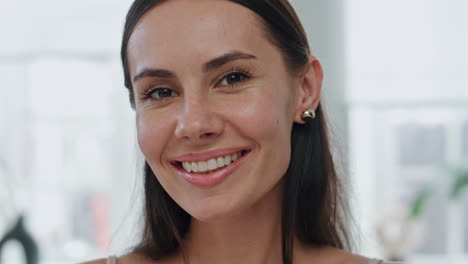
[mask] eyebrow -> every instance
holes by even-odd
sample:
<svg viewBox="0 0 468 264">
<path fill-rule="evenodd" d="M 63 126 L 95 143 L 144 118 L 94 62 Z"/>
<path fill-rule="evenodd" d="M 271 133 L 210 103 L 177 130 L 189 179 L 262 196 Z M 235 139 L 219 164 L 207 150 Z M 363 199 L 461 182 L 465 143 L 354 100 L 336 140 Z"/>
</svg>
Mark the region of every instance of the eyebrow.
<svg viewBox="0 0 468 264">
<path fill-rule="evenodd" d="M 220 67 L 232 61 L 242 59 L 256 59 L 256 56 L 238 51 L 231 51 L 233 52 L 226 53 L 220 56 L 215 58 L 204 64 L 203 68 L 203 72 L 208 72 L 212 70 Z"/>
<path fill-rule="evenodd" d="M 231 51 L 215 58 L 209 61 L 203 65 L 202 69 L 205 73 L 222 66 L 232 61 L 243 59 L 256 59 L 256 56 L 238 51 Z M 170 71 L 162 69 L 151 69 L 145 68 L 133 78 L 134 83 L 135 82 L 142 78 L 147 77 L 173 78 L 177 76 Z"/>
<path fill-rule="evenodd" d="M 167 70 L 157 69 L 151 69 L 145 68 L 133 78 L 134 83 L 135 82 L 142 78 L 147 77 L 151 77 L 168 78 L 174 78 L 175 76 L 176 75 Z"/>
</svg>

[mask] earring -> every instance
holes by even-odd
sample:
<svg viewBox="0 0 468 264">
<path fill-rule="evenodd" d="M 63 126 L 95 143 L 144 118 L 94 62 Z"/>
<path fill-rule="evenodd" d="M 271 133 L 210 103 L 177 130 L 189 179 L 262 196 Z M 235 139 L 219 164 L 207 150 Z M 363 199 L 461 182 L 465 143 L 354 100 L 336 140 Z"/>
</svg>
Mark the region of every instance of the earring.
<svg viewBox="0 0 468 264">
<path fill-rule="evenodd" d="M 310 122 L 311 120 L 315 119 L 316 115 L 315 111 L 313 110 L 305 110 L 302 114 L 302 120 L 306 123 Z"/>
</svg>

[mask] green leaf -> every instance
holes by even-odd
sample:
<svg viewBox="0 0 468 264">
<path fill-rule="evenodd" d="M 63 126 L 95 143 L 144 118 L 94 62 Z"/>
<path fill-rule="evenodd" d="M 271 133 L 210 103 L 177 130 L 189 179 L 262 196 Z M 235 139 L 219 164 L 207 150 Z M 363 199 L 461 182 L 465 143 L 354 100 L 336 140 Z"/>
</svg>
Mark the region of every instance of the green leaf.
<svg viewBox="0 0 468 264">
<path fill-rule="evenodd" d="M 433 190 L 429 187 L 425 187 L 420 191 L 416 197 L 415 201 L 413 202 L 411 210 L 410 217 L 414 219 L 419 217 L 425 206 Z"/>
<path fill-rule="evenodd" d="M 451 197 L 451 199 L 459 199 L 463 191 L 468 185 L 468 171 L 459 169 L 455 173 L 455 180 L 452 186 Z"/>
</svg>

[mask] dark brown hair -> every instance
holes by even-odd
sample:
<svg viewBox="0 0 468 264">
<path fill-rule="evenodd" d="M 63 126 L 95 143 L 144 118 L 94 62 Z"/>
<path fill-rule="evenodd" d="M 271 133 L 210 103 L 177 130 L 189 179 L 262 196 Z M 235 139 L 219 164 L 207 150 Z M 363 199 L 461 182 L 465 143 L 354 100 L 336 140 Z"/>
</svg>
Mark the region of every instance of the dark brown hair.
<svg viewBox="0 0 468 264">
<path fill-rule="evenodd" d="M 320 106 L 316 109 L 317 118 L 304 125 L 294 123 L 291 138 L 291 160 L 284 178 L 285 182 L 283 194 L 282 215 L 282 245 L 283 263 L 291 264 L 293 257 L 293 241 L 296 236 L 303 244 L 314 245 L 326 245 L 342 249 L 350 249 L 350 238 L 345 220 L 349 212 L 341 182 L 336 172 L 330 149 L 325 117 Z M 158 181 L 149 165 L 145 162 L 144 173 L 145 177 L 144 184 L 145 197 L 143 234 L 140 242 L 132 251 L 136 253 L 141 253 L 156 260 L 169 255 L 181 249 L 183 239 L 190 228 L 191 216 L 180 207 L 166 192 Z M 262 20 L 268 37 L 281 51 L 286 65 L 291 72 L 299 72 L 306 66 L 310 55 L 309 46 L 305 32 L 294 10 L 287 0 L 227 0 L 244 6 L 258 15 Z M 141 18 L 147 11 L 159 4 L 169 0 L 135 0 L 127 14 L 121 49 L 121 56 L 125 78 L 125 85 L 128 89 L 132 107 L 134 107 L 134 98 L 127 60 L 127 47 L 130 36 Z"/>
</svg>

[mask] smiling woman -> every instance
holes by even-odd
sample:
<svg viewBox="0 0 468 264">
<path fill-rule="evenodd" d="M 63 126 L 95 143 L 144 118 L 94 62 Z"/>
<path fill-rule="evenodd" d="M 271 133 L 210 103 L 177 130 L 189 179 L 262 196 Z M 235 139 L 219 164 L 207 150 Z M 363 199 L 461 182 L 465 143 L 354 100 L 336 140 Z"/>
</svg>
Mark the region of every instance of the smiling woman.
<svg viewBox="0 0 468 264">
<path fill-rule="evenodd" d="M 320 63 L 310 52 L 304 31 L 293 9 L 286 0 L 228 0 L 179 0 L 153 1 L 137 0 L 133 4 L 127 16 L 122 45 L 122 62 L 131 104 L 136 113 L 138 144 L 145 157 L 145 207 L 143 234 L 140 242 L 126 255 L 119 257 L 118 263 L 320 263 L 328 264 L 349 263 L 362 264 L 381 262 L 349 253 L 351 245 L 346 223 L 348 209 L 339 178 L 335 171 L 328 141 L 325 117 L 320 106 L 320 92 L 323 75 Z M 116 258 L 109 258 L 108 263 L 116 262 Z M 104 259 L 90 263 L 105 263 Z"/>
</svg>

